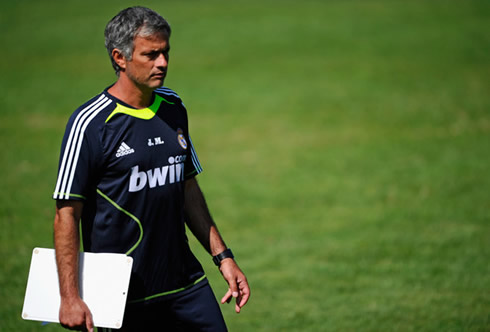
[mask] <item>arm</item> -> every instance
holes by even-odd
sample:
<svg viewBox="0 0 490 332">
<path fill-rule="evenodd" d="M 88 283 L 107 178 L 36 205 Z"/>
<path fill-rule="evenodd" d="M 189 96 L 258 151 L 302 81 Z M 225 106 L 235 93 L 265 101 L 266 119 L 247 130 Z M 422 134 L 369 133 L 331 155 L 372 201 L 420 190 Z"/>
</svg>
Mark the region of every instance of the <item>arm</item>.
<svg viewBox="0 0 490 332">
<path fill-rule="evenodd" d="M 61 300 L 59 316 L 60 322 L 63 327 L 70 329 L 93 331 L 93 321 L 90 311 L 79 295 L 78 275 L 79 251 L 80 244 L 79 235 L 79 223 L 83 207 L 83 203 L 79 201 L 57 201 L 56 206 L 56 213 L 54 223 L 54 240 L 59 280 Z"/>
<path fill-rule="evenodd" d="M 196 179 L 194 178 L 185 181 L 185 206 L 186 222 L 192 232 L 208 252 L 213 256 L 217 255 L 227 249 L 227 248 L 209 212 L 204 198 Z M 241 309 L 248 301 L 250 294 L 250 289 L 246 277 L 232 258 L 227 258 L 222 260 L 219 268 L 224 278 L 229 285 L 229 289 L 222 299 L 221 303 L 229 302 L 233 296 L 236 299 L 235 309 L 238 314 Z"/>
</svg>

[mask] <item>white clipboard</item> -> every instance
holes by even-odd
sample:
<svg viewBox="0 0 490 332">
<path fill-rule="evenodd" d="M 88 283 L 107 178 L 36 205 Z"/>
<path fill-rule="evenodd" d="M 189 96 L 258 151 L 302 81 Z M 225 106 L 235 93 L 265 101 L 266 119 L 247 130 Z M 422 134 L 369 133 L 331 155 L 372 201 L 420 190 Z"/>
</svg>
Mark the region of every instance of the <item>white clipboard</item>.
<svg viewBox="0 0 490 332">
<path fill-rule="evenodd" d="M 133 260 L 132 258 L 124 254 L 106 253 L 86 253 L 80 253 L 79 260 L 80 264 L 79 273 L 80 295 L 91 311 L 95 327 L 102 327 L 119 329 L 122 325 Z M 59 313 L 60 303 L 59 282 L 54 249 L 36 248 L 33 251 L 22 313 L 22 319 L 59 323 Z"/>
</svg>

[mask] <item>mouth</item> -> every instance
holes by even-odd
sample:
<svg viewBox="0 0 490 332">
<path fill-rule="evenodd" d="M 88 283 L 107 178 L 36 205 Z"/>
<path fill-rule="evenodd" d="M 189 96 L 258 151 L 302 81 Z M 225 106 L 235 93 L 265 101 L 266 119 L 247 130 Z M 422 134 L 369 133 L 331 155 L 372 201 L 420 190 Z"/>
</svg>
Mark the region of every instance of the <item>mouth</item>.
<svg viewBox="0 0 490 332">
<path fill-rule="evenodd" d="M 151 77 L 154 78 L 160 79 L 164 79 L 166 75 L 166 73 L 155 73 L 157 74 L 152 74 Z"/>
</svg>

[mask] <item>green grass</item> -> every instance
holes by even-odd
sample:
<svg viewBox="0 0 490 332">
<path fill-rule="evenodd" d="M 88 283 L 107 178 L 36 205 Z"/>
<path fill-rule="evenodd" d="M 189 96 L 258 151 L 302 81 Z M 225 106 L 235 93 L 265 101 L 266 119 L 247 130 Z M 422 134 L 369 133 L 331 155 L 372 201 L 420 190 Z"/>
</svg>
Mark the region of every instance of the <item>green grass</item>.
<svg viewBox="0 0 490 332">
<path fill-rule="evenodd" d="M 190 112 L 190 130 L 205 171 L 199 178 L 212 212 L 229 246 L 233 249 L 252 286 L 252 299 L 240 315 L 234 314 L 232 306 L 222 308 L 231 331 L 490 331 L 490 19 L 490 4 L 486 1 L 250 1 L 218 1 L 144 2 L 168 18 L 173 28 L 170 70 L 166 85 L 179 92 Z M 103 44 L 103 26 L 117 11 L 133 2 L 86 2 L 81 3 L 20 1 L 4 3 L 0 12 L 2 59 L 0 63 L 0 174 L 0 331 L 57 331 L 61 328 L 20 319 L 32 247 L 52 247 L 53 191 L 61 139 L 68 116 L 78 106 L 115 80 Z M 206 253 L 191 239 L 192 245 L 205 268 L 219 299 L 226 287 Z"/>
</svg>

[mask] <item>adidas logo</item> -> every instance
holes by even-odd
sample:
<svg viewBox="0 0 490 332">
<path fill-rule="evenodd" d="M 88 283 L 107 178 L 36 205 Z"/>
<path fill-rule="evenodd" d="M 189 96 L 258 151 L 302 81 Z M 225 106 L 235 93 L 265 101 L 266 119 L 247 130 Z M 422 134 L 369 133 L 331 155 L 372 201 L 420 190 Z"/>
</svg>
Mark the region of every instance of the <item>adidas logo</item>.
<svg viewBox="0 0 490 332">
<path fill-rule="evenodd" d="M 135 152 L 135 150 L 131 148 L 124 142 L 122 142 L 122 143 L 118 150 L 116 154 L 116 157 L 121 157 Z"/>
</svg>

